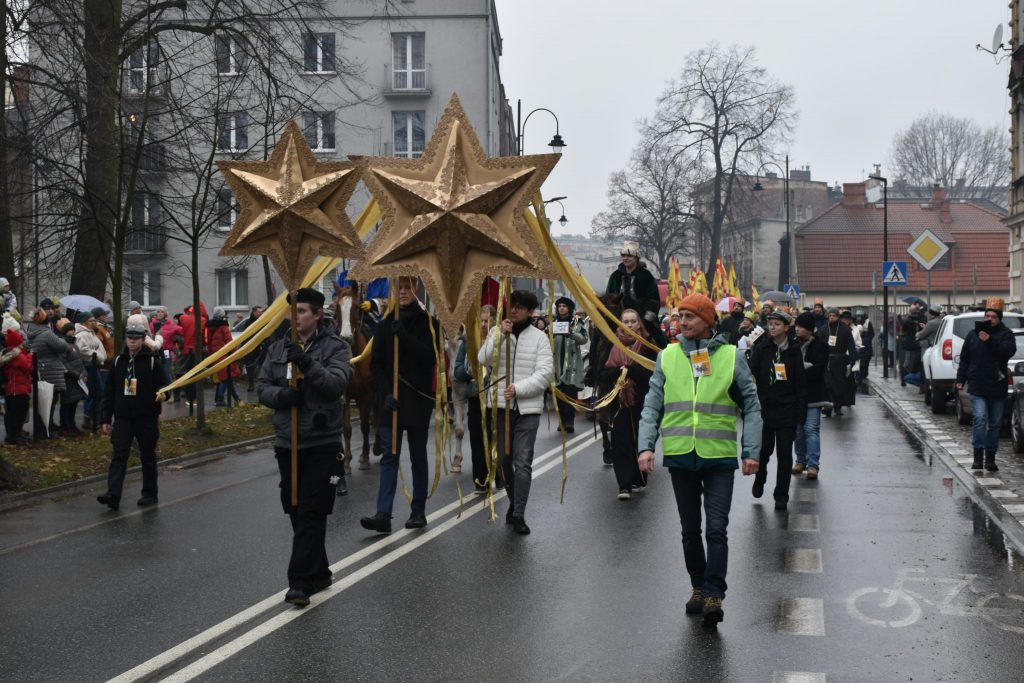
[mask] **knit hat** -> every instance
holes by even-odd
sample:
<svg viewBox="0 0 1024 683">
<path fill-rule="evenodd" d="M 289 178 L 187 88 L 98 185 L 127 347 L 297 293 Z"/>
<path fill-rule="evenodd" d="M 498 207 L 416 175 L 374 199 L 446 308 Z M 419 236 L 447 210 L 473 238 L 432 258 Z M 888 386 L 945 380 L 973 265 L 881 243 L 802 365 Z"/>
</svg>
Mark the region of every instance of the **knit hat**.
<svg viewBox="0 0 1024 683">
<path fill-rule="evenodd" d="M 39 303 L 38 308 L 43 310 L 48 311 L 56 307 L 53 301 L 49 297 L 44 297 Z"/>
<path fill-rule="evenodd" d="M 0 326 L 0 332 L 5 334 L 10 330 L 20 331 L 21 329 L 20 323 L 11 315 L 4 313 L 2 321 L 2 326 Z"/>
<path fill-rule="evenodd" d="M 816 328 L 816 319 L 812 312 L 802 312 L 795 318 L 795 324 L 798 326 L 813 332 Z"/>
<path fill-rule="evenodd" d="M 5 334 L 5 341 L 7 349 L 12 349 L 20 345 L 24 342 L 24 336 L 17 330 L 12 328 L 7 330 Z"/>
<path fill-rule="evenodd" d="M 76 329 L 74 323 L 68 321 L 58 326 L 58 330 L 61 336 L 66 336 L 70 332 L 74 333 Z"/>
<path fill-rule="evenodd" d="M 100 307 L 96 307 L 90 311 L 93 317 L 98 318 L 102 316 L 107 315 L 107 309 Z"/>
<path fill-rule="evenodd" d="M 213 319 L 226 319 L 227 315 L 226 311 L 223 307 L 219 307 L 219 306 L 214 308 L 212 316 Z"/>
<path fill-rule="evenodd" d="M 690 294 L 683 299 L 679 307 L 682 311 L 689 311 L 701 319 L 709 326 L 713 324 L 715 317 L 715 306 L 711 299 L 702 294 Z"/>
<path fill-rule="evenodd" d="M 840 319 L 848 319 L 852 320 L 853 318 L 852 312 L 848 309 L 844 309 L 840 314 Z"/>
<path fill-rule="evenodd" d="M 137 308 L 141 308 L 141 304 L 139 302 L 132 300 L 133 301 L 129 301 L 128 306 L 127 304 L 126 310 L 130 312 L 131 311 Z"/>
<path fill-rule="evenodd" d="M 84 324 L 95 317 L 92 313 L 86 312 L 82 312 L 77 315 L 76 321 L 81 324 Z"/>
<path fill-rule="evenodd" d="M 10 284 L 8 279 L 4 277 L 0 277 L 0 288 L 7 286 Z"/>
<path fill-rule="evenodd" d="M 567 297 L 561 297 L 555 301 L 555 305 L 556 309 L 559 305 L 565 304 L 569 308 L 570 312 L 575 311 L 576 304 L 572 300 Z"/>
<path fill-rule="evenodd" d="M 639 243 L 635 241 L 625 241 L 621 250 L 620 251 L 620 256 L 632 256 L 638 258 L 641 256 Z"/>
<path fill-rule="evenodd" d="M 125 329 L 125 334 L 128 336 L 136 336 L 140 335 L 145 336 L 149 331 L 147 318 L 142 314 L 132 314 L 127 319 Z"/>
</svg>

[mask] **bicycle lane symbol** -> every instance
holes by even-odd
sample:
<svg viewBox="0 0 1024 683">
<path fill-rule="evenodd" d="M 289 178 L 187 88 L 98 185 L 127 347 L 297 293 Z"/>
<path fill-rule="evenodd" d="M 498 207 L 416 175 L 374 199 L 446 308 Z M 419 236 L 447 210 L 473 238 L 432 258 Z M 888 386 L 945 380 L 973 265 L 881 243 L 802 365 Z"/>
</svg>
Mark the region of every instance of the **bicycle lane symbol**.
<svg viewBox="0 0 1024 683">
<path fill-rule="evenodd" d="M 965 574 L 957 578 L 932 578 L 925 575 L 923 568 L 900 569 L 892 587 L 866 587 L 853 592 L 846 601 L 847 609 L 851 616 L 869 625 L 885 628 L 902 628 L 914 625 L 923 615 L 922 605 L 934 607 L 945 616 L 979 616 L 1001 630 L 1024 635 L 1024 596 L 989 591 L 976 585 L 977 575 Z M 929 597 L 937 592 L 942 595 L 937 600 Z"/>
</svg>

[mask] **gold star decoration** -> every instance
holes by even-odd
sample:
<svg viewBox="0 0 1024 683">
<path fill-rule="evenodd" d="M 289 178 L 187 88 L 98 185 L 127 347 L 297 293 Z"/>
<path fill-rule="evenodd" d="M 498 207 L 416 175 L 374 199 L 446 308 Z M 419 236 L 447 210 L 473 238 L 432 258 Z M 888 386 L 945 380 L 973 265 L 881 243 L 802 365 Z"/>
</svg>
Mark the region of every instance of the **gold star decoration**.
<svg viewBox="0 0 1024 683">
<path fill-rule="evenodd" d="M 479 293 L 485 276 L 557 277 L 554 266 L 526 224 L 523 213 L 560 156 L 556 154 L 490 158 L 482 148 L 457 96 L 452 97 L 420 160 L 386 157 L 352 158 L 366 163 L 364 181 L 381 207 L 384 216 L 380 230 L 367 248 L 367 257 L 352 268 L 350 278 L 366 281 L 376 277 L 416 276 L 422 279 L 443 327 L 453 339 Z"/>
<path fill-rule="evenodd" d="M 362 173 L 361 164 L 345 161 L 318 162 L 295 121 L 289 121 L 268 161 L 221 161 L 217 164 L 240 205 L 240 213 L 220 251 L 220 255 L 267 255 L 290 292 L 298 289 L 317 256 L 334 256 L 359 259 L 365 257 L 364 246 L 345 209 Z"/>
</svg>

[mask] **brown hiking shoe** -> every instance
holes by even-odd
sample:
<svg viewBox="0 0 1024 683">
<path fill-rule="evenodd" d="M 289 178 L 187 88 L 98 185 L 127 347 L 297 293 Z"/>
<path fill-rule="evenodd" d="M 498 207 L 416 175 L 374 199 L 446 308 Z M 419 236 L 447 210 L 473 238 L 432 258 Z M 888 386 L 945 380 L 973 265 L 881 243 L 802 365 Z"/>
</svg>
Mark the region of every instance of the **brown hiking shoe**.
<svg viewBox="0 0 1024 683">
<path fill-rule="evenodd" d="M 818 468 L 812 467 L 807 470 L 806 479 L 818 479 Z"/>
<path fill-rule="evenodd" d="M 697 614 L 701 613 L 704 605 L 704 600 L 702 588 L 696 587 L 692 589 L 692 593 L 690 599 L 685 604 L 685 614 Z"/>
<path fill-rule="evenodd" d="M 805 469 L 805 465 L 801 463 L 796 463 L 792 469 L 792 474 L 799 474 L 803 473 Z"/>
<path fill-rule="evenodd" d="M 722 606 L 723 600 L 721 597 L 705 597 L 702 611 L 703 619 L 703 625 L 713 627 L 724 620 L 724 611 Z"/>
</svg>

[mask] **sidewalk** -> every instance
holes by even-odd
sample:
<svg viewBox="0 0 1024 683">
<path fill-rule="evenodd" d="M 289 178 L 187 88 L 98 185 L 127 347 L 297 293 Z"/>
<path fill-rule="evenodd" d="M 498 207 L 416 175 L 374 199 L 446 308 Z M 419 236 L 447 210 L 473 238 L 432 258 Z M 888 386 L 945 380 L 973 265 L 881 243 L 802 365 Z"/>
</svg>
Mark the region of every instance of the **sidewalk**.
<svg viewBox="0 0 1024 683">
<path fill-rule="evenodd" d="M 925 405 L 924 396 L 913 386 L 901 387 L 898 378 L 891 369 L 889 379 L 882 379 L 880 366 L 872 366 L 872 375 L 868 380 L 872 390 L 905 426 L 918 437 L 927 453 L 937 458 L 950 469 L 953 475 L 1015 545 L 1024 553 L 1024 455 L 1014 454 L 1009 438 L 1001 438 L 996 460 L 1000 471 L 993 473 L 971 470 L 972 458 L 971 426 L 958 425 L 951 405 L 945 415 L 933 414 L 930 406 Z"/>
</svg>

